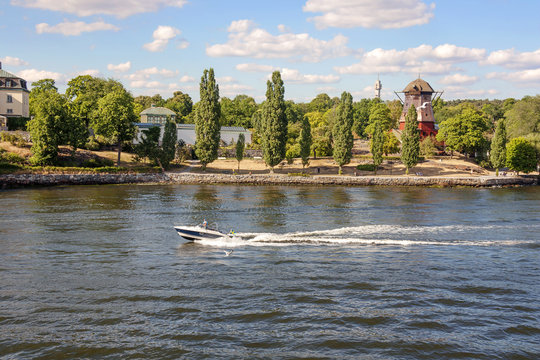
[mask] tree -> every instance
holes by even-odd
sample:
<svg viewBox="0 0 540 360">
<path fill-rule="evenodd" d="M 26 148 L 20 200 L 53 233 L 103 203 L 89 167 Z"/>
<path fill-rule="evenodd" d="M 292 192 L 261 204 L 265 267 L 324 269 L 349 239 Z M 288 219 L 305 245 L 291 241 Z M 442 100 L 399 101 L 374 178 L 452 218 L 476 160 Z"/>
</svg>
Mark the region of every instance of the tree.
<svg viewBox="0 0 540 360">
<path fill-rule="evenodd" d="M 342 166 L 349 163 L 352 157 L 353 137 L 352 133 L 353 117 L 352 98 L 351 94 L 347 92 L 343 92 L 341 96 L 341 102 L 337 109 L 337 116 L 332 131 L 334 143 L 333 150 L 333 155 L 334 161 L 338 164 L 339 168 L 338 173 L 342 175 Z"/>
<path fill-rule="evenodd" d="M 322 93 L 323 94 L 319 94 L 309 103 L 308 108 L 309 112 L 317 111 L 321 112 L 325 112 L 333 107 L 334 103 L 332 99 L 326 94 Z"/>
<path fill-rule="evenodd" d="M 159 146 L 159 141 L 161 130 L 160 126 L 154 126 L 149 128 L 142 131 L 141 142 L 134 146 L 135 153 L 137 157 L 142 159 L 147 158 L 153 163 L 160 166 L 163 172 L 163 166 L 161 162 L 162 150 Z"/>
<path fill-rule="evenodd" d="M 373 133 L 371 141 L 371 151 L 376 174 L 378 167 L 382 164 L 383 158 L 384 136 L 383 126 L 380 121 L 376 121 L 373 124 Z"/>
<path fill-rule="evenodd" d="M 217 159 L 220 139 L 220 125 L 219 121 L 221 113 L 219 101 L 219 88 L 215 81 L 214 72 L 213 67 L 208 70 L 205 69 L 200 83 L 200 100 L 198 104 L 197 111 L 195 118 L 196 141 L 195 148 L 195 152 L 201 163 L 203 171 L 206 170 L 207 164 L 212 162 Z"/>
<path fill-rule="evenodd" d="M 168 119 L 166 123 L 164 128 L 164 132 L 162 142 L 162 153 L 161 161 L 164 169 L 168 169 L 170 164 L 175 158 L 177 141 L 177 128 L 176 123 Z"/>
<path fill-rule="evenodd" d="M 370 108 L 369 123 L 365 130 L 366 134 L 372 135 L 374 131 L 374 123 L 379 122 L 381 126 L 383 131 L 391 130 L 392 126 L 392 120 L 390 110 L 385 103 L 377 103 Z"/>
<path fill-rule="evenodd" d="M 181 91 L 174 91 L 173 96 L 166 101 L 164 106 L 169 109 L 173 111 L 177 114 L 177 123 L 184 123 L 187 116 L 192 112 L 193 106 L 193 102 L 190 96 L 186 94 Z"/>
<path fill-rule="evenodd" d="M 487 141 L 484 135 L 489 126 L 487 120 L 481 112 L 471 107 L 465 107 L 459 114 L 441 122 L 437 138 L 438 141 L 444 141 L 448 148 L 464 153 L 472 154 L 476 151 L 483 149 L 486 145 Z"/>
<path fill-rule="evenodd" d="M 240 163 L 242 160 L 244 156 L 245 144 L 245 137 L 243 133 L 239 134 L 238 140 L 236 144 L 236 158 L 238 162 L 238 172 L 240 169 Z"/>
<path fill-rule="evenodd" d="M 423 157 L 428 158 L 429 158 L 437 154 L 437 149 L 434 137 L 432 136 L 426 136 L 420 143 L 420 153 Z"/>
<path fill-rule="evenodd" d="M 284 92 L 284 85 L 279 71 L 275 71 L 272 75 L 272 81 L 267 81 L 266 101 L 263 106 L 261 125 L 262 132 L 261 136 L 263 153 L 266 164 L 271 168 L 270 172 L 274 173 L 274 167 L 280 163 L 284 159 L 286 150 L 287 130 L 287 121 L 285 113 Z"/>
<path fill-rule="evenodd" d="M 35 101 L 39 94 L 44 92 L 51 91 L 57 92 L 58 88 L 55 85 L 55 80 L 51 79 L 43 79 L 32 83 L 32 88 L 29 95 L 29 109 L 30 115 L 36 115 L 36 110 L 34 106 Z"/>
<path fill-rule="evenodd" d="M 507 166 L 511 169 L 519 173 L 521 171 L 527 173 L 534 171 L 536 169 L 537 161 L 537 157 L 535 149 L 528 141 L 521 137 L 511 139 L 508 144 L 506 152 L 507 160 Z"/>
<path fill-rule="evenodd" d="M 303 117 L 299 140 L 300 148 L 300 155 L 302 162 L 303 168 L 309 164 L 309 156 L 311 152 L 312 139 L 311 132 L 311 127 L 308 118 L 305 116 Z"/>
<path fill-rule="evenodd" d="M 385 141 L 384 142 L 383 152 L 386 156 L 400 152 L 399 141 L 393 133 L 392 131 L 385 131 L 384 134 Z"/>
<path fill-rule="evenodd" d="M 27 127 L 32 140 L 32 149 L 33 155 L 31 161 L 33 164 L 45 165 L 55 164 L 58 156 L 58 146 L 66 142 L 70 130 L 69 125 L 71 121 L 66 98 L 56 92 L 56 89 L 50 88 L 39 92 L 33 97 L 34 118 L 28 122 Z"/>
<path fill-rule="evenodd" d="M 531 134 L 536 134 L 540 133 L 540 95 L 533 96 L 535 97 L 527 96 L 515 103 L 511 109 L 505 113 L 506 121 L 506 127 L 509 137 L 510 138 L 523 137 L 527 137 Z"/>
<path fill-rule="evenodd" d="M 392 101 L 388 101 L 387 104 L 388 109 L 389 108 L 390 112 L 391 124 L 391 128 L 397 128 L 399 120 L 401 116 L 403 110 L 403 106 L 400 100 L 394 100 Z"/>
<path fill-rule="evenodd" d="M 419 137 L 417 115 L 416 111 L 415 106 L 410 106 L 406 118 L 405 127 L 404 131 L 402 135 L 402 145 L 401 162 L 405 165 L 406 169 L 406 174 L 409 174 L 409 169 L 413 167 L 418 163 L 420 150 Z"/>
<path fill-rule="evenodd" d="M 117 88 L 107 94 L 98 101 L 97 116 L 92 120 L 91 125 L 96 134 L 104 136 L 117 143 L 118 152 L 117 161 L 119 167 L 123 141 L 132 140 L 136 130 L 133 123 L 136 119 L 133 107 L 133 98 L 131 94 L 123 88 Z"/>
<path fill-rule="evenodd" d="M 360 101 L 353 104 L 354 114 L 353 112 L 354 119 L 353 126 L 353 130 L 359 137 L 363 138 L 367 138 L 367 134 L 365 132 L 365 128 L 368 126 L 370 113 L 371 103 L 369 99 L 361 99 Z"/>
<path fill-rule="evenodd" d="M 506 165 L 506 144 L 507 142 L 506 129 L 503 118 L 498 121 L 494 136 L 491 144 L 490 159 L 493 166 L 496 170 L 496 176 L 500 175 L 498 170 Z"/>
</svg>

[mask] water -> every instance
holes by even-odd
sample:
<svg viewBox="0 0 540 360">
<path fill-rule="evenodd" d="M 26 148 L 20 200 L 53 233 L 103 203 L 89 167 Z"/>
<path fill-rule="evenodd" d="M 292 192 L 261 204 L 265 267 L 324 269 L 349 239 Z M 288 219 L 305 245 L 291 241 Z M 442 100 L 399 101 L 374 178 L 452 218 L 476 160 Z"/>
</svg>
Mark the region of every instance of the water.
<svg viewBox="0 0 540 360">
<path fill-rule="evenodd" d="M 124 185 L 25 189 L 0 191 L 0 358 L 19 359 L 125 358 L 130 359 L 285 359 L 302 358 L 325 359 L 534 359 L 540 357 L 540 192 L 538 187 L 503 189 L 183 186 L 179 185 L 131 186 Z M 205 219 L 218 222 L 222 230 L 235 229 L 237 238 L 184 244 L 171 227 L 175 224 L 194 224 Z M 229 257 L 224 250 L 235 250 Z"/>
</svg>

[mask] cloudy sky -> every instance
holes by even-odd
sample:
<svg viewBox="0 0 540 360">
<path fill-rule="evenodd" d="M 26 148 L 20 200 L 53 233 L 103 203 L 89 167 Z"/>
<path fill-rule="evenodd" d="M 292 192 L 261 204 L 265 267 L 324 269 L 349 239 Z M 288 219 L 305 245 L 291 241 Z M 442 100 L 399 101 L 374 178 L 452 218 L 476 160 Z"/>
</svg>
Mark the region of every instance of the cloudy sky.
<svg viewBox="0 0 540 360">
<path fill-rule="evenodd" d="M 61 90 L 65 90 L 66 82 L 77 75 L 86 74 L 120 80 L 135 96 L 161 94 L 165 99 L 177 90 L 189 93 L 195 101 L 199 99 L 198 84 L 204 68 L 214 68 L 222 96 L 233 97 L 241 93 L 253 96 L 259 102 L 263 100 L 269 73 L 279 69 L 285 82 L 286 98 L 300 102 L 309 101 L 322 91 L 336 97 L 343 91 L 350 91 L 355 99 L 374 96 L 374 81 L 380 76 L 383 87 L 382 97 L 386 100 L 397 99 L 394 94 L 420 75 L 437 90 L 444 90 L 443 99 L 520 97 L 540 94 L 540 0 L 282 0 L 69 0 L 1 0 L 0 45 L 2 68 L 31 82 L 44 78 L 54 78 Z"/>
</svg>

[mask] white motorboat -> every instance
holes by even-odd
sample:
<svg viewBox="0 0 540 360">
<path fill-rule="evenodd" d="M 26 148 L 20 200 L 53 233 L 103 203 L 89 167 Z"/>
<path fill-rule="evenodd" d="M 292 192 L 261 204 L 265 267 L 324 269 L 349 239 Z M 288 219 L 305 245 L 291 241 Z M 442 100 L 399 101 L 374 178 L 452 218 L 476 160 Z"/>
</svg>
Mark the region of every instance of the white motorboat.
<svg viewBox="0 0 540 360">
<path fill-rule="evenodd" d="M 231 237 L 232 233 L 227 234 L 223 233 L 216 229 L 211 228 L 203 223 L 202 225 L 190 226 L 175 226 L 174 228 L 179 236 L 189 241 L 201 240 L 210 239 L 215 239 L 225 237 Z"/>
</svg>

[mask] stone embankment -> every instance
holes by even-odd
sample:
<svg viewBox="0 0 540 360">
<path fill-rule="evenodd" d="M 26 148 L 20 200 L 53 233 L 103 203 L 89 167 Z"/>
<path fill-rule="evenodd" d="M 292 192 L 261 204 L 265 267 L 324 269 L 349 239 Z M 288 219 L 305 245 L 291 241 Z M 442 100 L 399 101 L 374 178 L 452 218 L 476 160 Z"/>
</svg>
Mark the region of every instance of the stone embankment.
<svg viewBox="0 0 540 360">
<path fill-rule="evenodd" d="M 44 186 L 67 185 L 83 185 L 106 184 L 146 183 L 160 183 L 169 181 L 168 175 L 160 174 L 10 174 L 6 175 L 0 175 L 0 185 L 2 188 L 28 186 Z"/>
<path fill-rule="evenodd" d="M 353 186 L 429 186 L 452 187 L 457 186 L 480 187 L 539 185 L 539 176 L 496 177 L 492 176 L 464 177 L 406 176 L 332 176 L 326 175 L 303 177 L 305 176 L 291 176 L 279 174 L 271 175 L 259 175 L 202 174 L 185 172 L 183 173 L 149 174 L 18 174 L 0 175 L 0 188 L 33 186 L 78 185 L 111 184 L 160 183 L 191 184 L 230 184 L 253 185 L 330 185 Z"/>
<path fill-rule="evenodd" d="M 374 176 L 330 176 L 326 175 L 303 177 L 305 176 L 271 175 L 238 175 L 216 174 L 176 173 L 168 173 L 171 182 L 183 184 L 234 184 L 257 185 L 331 185 L 354 186 L 435 186 L 450 187 L 457 186 L 480 187 L 506 186 L 525 185 L 538 185 L 538 176 L 532 176 L 500 177 L 489 176 L 467 177 L 444 177 L 410 176 L 397 176 L 393 177 L 385 176 L 378 177 Z"/>
</svg>

